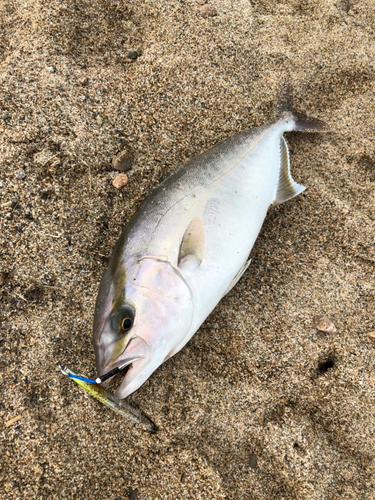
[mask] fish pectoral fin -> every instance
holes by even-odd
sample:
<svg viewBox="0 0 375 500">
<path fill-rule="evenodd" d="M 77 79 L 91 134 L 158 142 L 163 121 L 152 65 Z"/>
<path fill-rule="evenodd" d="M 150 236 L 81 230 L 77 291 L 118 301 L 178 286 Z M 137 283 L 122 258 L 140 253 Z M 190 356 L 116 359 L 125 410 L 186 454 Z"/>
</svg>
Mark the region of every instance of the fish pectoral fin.
<svg viewBox="0 0 375 500">
<path fill-rule="evenodd" d="M 249 266 L 251 262 L 251 259 L 247 260 L 237 273 L 226 290 L 223 295 L 223 297 L 235 286 L 245 272 Z"/>
<path fill-rule="evenodd" d="M 186 230 L 182 239 L 179 251 L 178 262 L 179 267 L 186 264 L 198 266 L 200 265 L 203 259 L 205 247 L 205 236 L 203 219 L 199 216 L 197 216 L 191 221 Z"/>
<path fill-rule="evenodd" d="M 282 203 L 296 196 L 304 191 L 305 187 L 295 182 L 292 177 L 290 171 L 289 153 L 287 144 L 284 138 L 281 136 L 280 149 L 280 166 L 278 183 L 276 188 L 276 192 L 275 201 L 278 203 Z"/>
</svg>

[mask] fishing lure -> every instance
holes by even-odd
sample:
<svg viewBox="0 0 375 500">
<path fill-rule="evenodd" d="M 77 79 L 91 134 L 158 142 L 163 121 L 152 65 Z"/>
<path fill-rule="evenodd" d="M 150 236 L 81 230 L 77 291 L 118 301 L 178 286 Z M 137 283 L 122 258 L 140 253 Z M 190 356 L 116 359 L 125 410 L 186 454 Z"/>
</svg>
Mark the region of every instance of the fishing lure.
<svg viewBox="0 0 375 500">
<path fill-rule="evenodd" d="M 60 367 L 62 373 L 72 379 L 81 387 L 102 403 L 109 407 L 114 411 L 126 417 L 135 423 L 143 425 L 147 431 L 153 434 L 157 432 L 157 426 L 144 414 L 124 401 L 116 397 L 100 384 L 122 370 L 127 364 L 118 367 L 112 370 L 101 377 L 94 380 L 83 377 L 66 367 Z"/>
</svg>

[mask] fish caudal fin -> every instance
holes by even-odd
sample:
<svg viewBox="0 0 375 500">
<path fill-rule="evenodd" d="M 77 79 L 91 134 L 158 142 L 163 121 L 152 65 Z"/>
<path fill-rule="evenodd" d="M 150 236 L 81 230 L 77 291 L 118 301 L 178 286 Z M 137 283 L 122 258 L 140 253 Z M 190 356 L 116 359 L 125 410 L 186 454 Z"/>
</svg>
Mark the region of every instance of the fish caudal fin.
<svg viewBox="0 0 375 500">
<path fill-rule="evenodd" d="M 327 124 L 322 120 L 310 117 L 301 113 L 294 111 L 288 111 L 286 110 L 282 112 L 282 116 L 286 119 L 290 119 L 293 124 L 293 130 L 298 131 L 303 131 L 322 132 L 327 129 Z"/>
<path fill-rule="evenodd" d="M 283 88 L 279 94 L 279 98 L 277 106 L 277 114 L 283 118 L 285 127 L 284 131 L 307 131 L 320 132 L 326 130 L 327 126 L 325 122 L 319 119 L 309 117 L 304 114 L 294 110 L 293 101 L 293 94 L 291 86 L 289 85 Z M 287 143 L 281 136 L 280 145 L 280 165 L 278 183 L 276 188 L 275 201 L 281 203 L 294 197 L 304 191 L 305 187 L 296 183 L 293 179 L 290 172 L 289 155 Z"/>
<path fill-rule="evenodd" d="M 291 84 L 284 86 L 279 90 L 278 101 L 276 108 L 276 114 L 291 122 L 291 126 L 289 130 L 304 131 L 309 130 L 315 132 L 320 132 L 327 129 L 327 124 L 322 120 L 310 117 L 295 110 L 293 99 L 293 90 Z"/>
<path fill-rule="evenodd" d="M 296 196 L 305 190 L 304 186 L 300 185 L 294 181 L 291 175 L 290 170 L 289 153 L 287 144 L 284 138 L 281 136 L 280 147 L 280 166 L 278 183 L 277 185 L 275 201 L 278 203 L 282 203 Z"/>
</svg>

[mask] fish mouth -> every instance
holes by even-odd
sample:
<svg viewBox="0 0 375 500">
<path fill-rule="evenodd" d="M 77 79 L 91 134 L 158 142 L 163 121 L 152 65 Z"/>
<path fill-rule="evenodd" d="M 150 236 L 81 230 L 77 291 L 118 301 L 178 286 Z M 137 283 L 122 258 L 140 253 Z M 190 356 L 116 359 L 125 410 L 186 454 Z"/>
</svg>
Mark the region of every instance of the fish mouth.
<svg viewBox="0 0 375 500">
<path fill-rule="evenodd" d="M 133 362 L 137 361 L 143 358 L 139 357 L 141 356 L 135 357 L 134 356 L 126 360 L 122 360 L 112 365 L 105 367 L 105 368 L 99 378 L 102 379 L 102 383 L 107 382 L 109 383 L 114 379 L 124 378 L 130 369 L 132 368 Z M 120 370 L 116 373 L 112 374 L 110 373 L 117 369 Z"/>
<path fill-rule="evenodd" d="M 135 367 L 138 368 L 146 362 L 146 364 L 150 356 L 150 349 L 147 343 L 140 337 L 136 336 L 130 339 L 124 351 L 115 361 L 104 366 L 100 371 L 99 379 L 104 379 L 102 383 L 111 385 L 111 389 L 118 389 L 125 386 L 131 377 L 130 373 L 133 372 Z M 120 381 L 120 387 L 118 386 Z"/>
<path fill-rule="evenodd" d="M 113 376 L 108 382 L 109 382 L 109 387 L 111 391 L 115 393 L 117 389 L 121 386 L 127 374 L 132 367 L 132 363 L 131 363 L 121 370 L 118 374 Z"/>
<path fill-rule="evenodd" d="M 102 384 L 116 396 L 120 399 L 123 399 L 134 390 L 129 391 L 129 386 L 133 386 L 133 380 L 144 366 L 145 363 L 147 363 L 147 359 L 141 358 L 136 358 L 130 362 L 116 374 L 106 380 Z M 117 363 L 117 366 L 121 366 L 121 363 Z"/>
</svg>

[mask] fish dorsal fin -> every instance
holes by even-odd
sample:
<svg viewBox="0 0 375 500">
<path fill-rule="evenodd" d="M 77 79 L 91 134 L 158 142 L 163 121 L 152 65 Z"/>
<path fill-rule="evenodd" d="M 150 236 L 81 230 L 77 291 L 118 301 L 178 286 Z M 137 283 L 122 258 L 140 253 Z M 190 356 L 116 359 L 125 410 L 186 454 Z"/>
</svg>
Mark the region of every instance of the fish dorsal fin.
<svg viewBox="0 0 375 500">
<path fill-rule="evenodd" d="M 205 243 L 204 224 L 201 217 L 197 216 L 189 224 L 184 234 L 180 247 L 178 259 L 178 266 L 181 267 L 184 263 L 190 262 L 197 266 L 201 264 L 204 255 Z"/>
<path fill-rule="evenodd" d="M 287 144 L 284 138 L 281 136 L 280 149 L 280 166 L 278 184 L 277 183 L 275 202 L 282 203 L 296 196 L 304 191 L 305 187 L 296 183 L 293 179 L 290 172 L 289 153 Z"/>
</svg>

